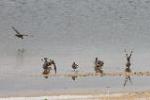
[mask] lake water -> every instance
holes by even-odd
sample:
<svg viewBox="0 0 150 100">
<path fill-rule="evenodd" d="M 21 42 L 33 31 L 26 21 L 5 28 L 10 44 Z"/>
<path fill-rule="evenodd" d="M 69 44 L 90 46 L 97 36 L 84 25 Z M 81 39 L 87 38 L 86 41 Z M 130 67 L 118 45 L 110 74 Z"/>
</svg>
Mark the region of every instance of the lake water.
<svg viewBox="0 0 150 100">
<path fill-rule="evenodd" d="M 53 93 L 61 93 L 66 92 L 70 93 L 71 91 L 84 93 L 97 91 L 102 92 L 106 92 L 108 86 L 109 87 L 111 92 L 126 91 L 149 90 L 148 89 L 150 88 L 149 84 L 150 80 L 149 76 L 145 77 L 143 77 L 131 76 L 132 83 L 129 82 L 131 81 L 127 81 L 127 83 L 125 87 L 123 85 L 125 81 L 125 77 L 121 76 L 114 76 L 116 77 L 107 76 L 97 77 L 99 76 L 78 77 L 74 80 L 73 81 L 72 77 L 59 76 L 53 77 L 51 76 L 47 79 L 42 76 L 42 70 L 43 72 L 42 65 L 43 63 L 40 56 L 29 56 L 27 50 L 23 49 L 20 49 L 10 56 L 8 56 L 9 54 L 3 58 L 1 58 L 0 75 L 0 92 L 3 97 L 3 95 L 7 96 L 11 95 L 15 95 L 19 93 L 24 93 L 26 90 L 28 95 L 37 94 L 47 94 L 48 92 Z M 58 74 L 63 73 L 72 72 L 71 66 L 70 64 L 66 62 L 69 66 L 63 66 L 63 63 L 59 62 L 61 63 L 57 62 L 56 63 L 58 70 Z M 94 69 L 92 65 L 94 63 L 90 61 L 91 65 L 92 66 L 79 66 L 79 67 L 78 71 L 87 72 L 94 72 Z M 115 67 L 104 67 L 104 71 L 107 72 L 112 71 L 110 72 L 116 71 L 121 72 L 125 69 L 117 67 L 113 66 Z M 65 59 L 65 56 L 64 58 L 67 62 L 67 55 Z M 59 58 L 56 57 L 58 60 L 60 57 Z"/>
<path fill-rule="evenodd" d="M 145 90 L 150 89 L 149 85 L 150 81 L 150 77 L 137 77 L 135 76 L 131 77 L 133 85 L 128 82 L 124 88 L 123 85 L 125 78 L 123 77 L 111 77 L 107 76 L 99 77 L 77 77 L 75 81 L 70 77 L 54 77 L 44 78 L 41 74 L 43 70 L 42 67 L 43 62 L 40 60 L 44 57 L 47 57 L 51 59 L 54 59 L 58 68 L 58 73 L 65 73 L 73 71 L 70 67 L 74 60 L 79 66 L 78 72 L 94 72 L 93 64 L 96 57 L 104 61 L 104 72 L 123 72 L 126 61 L 124 50 L 125 49 L 134 51 L 131 60 L 131 67 L 132 71 L 150 71 L 150 61 L 149 63 L 150 55 L 150 27 L 150 14 L 148 13 L 150 10 L 150 4 L 149 0 L 78 0 L 0 0 L 0 70 L 0 95 L 4 95 L 8 96 L 12 94 L 16 94 L 20 93 L 25 95 L 24 93 L 26 90 L 26 94 L 38 93 L 43 95 L 49 92 L 63 92 L 78 91 L 85 92 L 106 91 L 106 87 L 110 87 L 110 91 L 128 91 Z M 30 35 L 22 40 L 16 37 L 15 36 L 15 31 L 11 27 L 13 26 L 21 33 Z"/>
</svg>

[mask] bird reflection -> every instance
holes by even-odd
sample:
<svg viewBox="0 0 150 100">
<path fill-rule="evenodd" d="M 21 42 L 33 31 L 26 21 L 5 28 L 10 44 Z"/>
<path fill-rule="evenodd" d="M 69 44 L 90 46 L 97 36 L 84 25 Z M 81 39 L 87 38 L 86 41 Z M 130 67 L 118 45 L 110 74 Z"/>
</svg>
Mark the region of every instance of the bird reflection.
<svg viewBox="0 0 150 100">
<path fill-rule="evenodd" d="M 103 74 L 103 72 L 102 68 L 98 67 L 93 68 L 95 69 L 95 73 L 98 73 Z"/>
<path fill-rule="evenodd" d="M 132 84 L 132 80 L 130 75 L 131 71 L 131 70 L 128 66 L 125 70 L 125 74 L 126 72 L 125 76 L 125 80 L 123 86 L 125 87 L 128 81 Z"/>
<path fill-rule="evenodd" d="M 77 77 L 78 72 L 77 68 L 80 66 L 74 62 L 73 61 L 71 68 L 72 66 L 73 71 L 72 80 L 74 80 L 75 81 Z"/>
<path fill-rule="evenodd" d="M 48 79 L 50 73 L 51 67 L 46 68 L 48 69 L 44 69 L 44 71 L 42 73 L 44 78 Z"/>
<path fill-rule="evenodd" d="M 22 49 L 18 49 L 17 52 L 16 59 L 16 63 L 17 65 L 16 66 L 18 67 L 23 65 L 24 57 L 25 51 L 26 51 L 23 47 Z"/>
<path fill-rule="evenodd" d="M 46 79 L 48 79 L 49 75 L 48 77 L 49 74 L 43 74 L 43 77 Z"/>
<path fill-rule="evenodd" d="M 125 66 L 126 66 L 125 71 L 126 75 L 125 73 L 125 80 L 123 86 L 125 87 L 128 81 L 132 84 L 132 79 L 131 81 L 130 73 L 132 72 L 130 68 L 131 64 L 131 58 L 133 51 L 131 49 L 130 53 L 127 53 L 126 49 L 125 52 L 127 62 Z"/>
<path fill-rule="evenodd" d="M 79 71 L 74 71 L 73 75 L 72 76 L 72 80 L 75 81 L 77 79 L 78 75 L 77 76 L 78 72 Z"/>
</svg>

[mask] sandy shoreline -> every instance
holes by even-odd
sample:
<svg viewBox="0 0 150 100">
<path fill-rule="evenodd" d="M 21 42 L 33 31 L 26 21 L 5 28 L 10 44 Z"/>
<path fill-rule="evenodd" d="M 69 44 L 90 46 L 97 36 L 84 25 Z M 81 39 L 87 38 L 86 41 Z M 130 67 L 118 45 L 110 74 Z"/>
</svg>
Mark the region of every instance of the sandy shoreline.
<svg viewBox="0 0 150 100">
<path fill-rule="evenodd" d="M 105 72 L 101 74 L 102 73 L 88 72 L 74 72 L 60 73 L 55 74 L 55 73 L 46 74 L 42 74 L 42 75 L 52 77 L 60 77 L 64 76 L 65 77 L 69 77 L 76 76 L 81 77 L 96 76 L 112 76 L 110 77 L 117 76 L 148 76 L 149 77 L 150 76 L 150 72 L 148 71 L 145 71 L 141 72 Z M 29 75 L 32 76 L 41 76 L 41 74 L 31 74 L 33 75 Z"/>
<path fill-rule="evenodd" d="M 56 94 L 50 94 L 38 96 L 23 96 L 19 97 L 21 96 L 13 97 L 1 97 L 0 100 L 42 100 L 46 99 L 51 100 L 138 100 L 136 99 L 141 100 L 150 100 L 150 91 L 143 91 L 139 92 L 125 92 L 109 93 L 91 93 L 93 94 L 89 93 L 91 94 L 85 93 L 78 93 L 78 94 L 76 93 L 72 94 L 74 93 L 58 94 L 60 93 Z"/>
</svg>

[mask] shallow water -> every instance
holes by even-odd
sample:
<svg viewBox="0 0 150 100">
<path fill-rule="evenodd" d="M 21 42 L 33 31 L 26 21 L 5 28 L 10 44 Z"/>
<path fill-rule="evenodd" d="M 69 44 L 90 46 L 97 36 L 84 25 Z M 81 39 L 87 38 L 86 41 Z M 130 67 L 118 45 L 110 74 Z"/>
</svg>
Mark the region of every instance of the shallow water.
<svg viewBox="0 0 150 100">
<path fill-rule="evenodd" d="M 36 56 L 31 57 L 26 54 L 25 55 L 25 51 L 21 52 L 17 50 L 16 55 L 4 57 L 6 58 L 1 58 L 2 62 L 1 61 L 0 74 L 0 91 L 1 95 L 3 95 L 7 96 L 14 94 L 15 96 L 18 92 L 23 93 L 25 92 L 23 91 L 28 91 L 27 95 L 28 94 L 38 94 L 38 92 L 44 94 L 48 92 L 55 93 L 62 91 L 60 92 L 71 92 L 71 91 L 84 93 L 89 92 L 99 91 L 100 92 L 105 92 L 107 91 L 107 87 L 110 87 L 110 91 L 112 92 L 123 91 L 132 91 L 143 90 L 147 90 L 150 88 L 149 86 L 150 80 L 149 76 L 145 77 L 146 76 L 143 77 L 131 76 L 132 82 L 128 81 L 125 87 L 123 85 L 125 81 L 125 77 L 121 76 L 112 76 L 114 77 L 109 76 L 105 76 L 99 77 L 101 76 L 76 77 L 74 81 L 72 77 L 58 76 L 60 77 L 55 76 L 51 76 L 47 79 L 42 76 L 42 70 L 43 72 L 42 66 L 42 62 L 40 57 Z M 62 66 L 61 67 L 57 61 L 58 73 L 58 74 L 64 72 L 72 72 L 71 66 L 70 68 L 68 63 L 68 67 Z M 94 72 L 94 68 L 89 66 L 80 66 L 80 70 L 79 68 L 78 71 L 87 72 Z M 121 69 L 116 69 L 119 67 L 113 67 L 111 71 L 115 70 L 119 72 L 120 72 L 124 71 Z M 110 69 L 108 70 L 104 68 L 105 73 L 106 72 L 111 70 Z"/>
<path fill-rule="evenodd" d="M 10 95 L 8 94 L 11 93 L 28 91 L 25 93 L 37 92 L 41 91 L 42 93 L 49 92 L 70 91 L 76 89 L 83 90 L 83 92 L 90 91 L 107 91 L 106 87 L 110 87 L 110 91 L 124 91 L 131 90 L 129 91 L 150 89 L 149 85 L 150 81 L 150 77 L 132 77 L 133 84 L 127 83 L 128 84 L 123 88 L 124 77 L 110 77 L 106 76 L 100 77 L 77 77 L 75 81 L 70 77 L 50 77 L 46 79 L 41 75 L 42 71 L 42 63 L 41 59 L 44 57 L 48 57 L 55 60 L 58 68 L 58 73 L 64 72 L 72 72 L 71 65 L 73 61 L 77 62 L 79 65 L 79 71 L 88 72 L 94 72 L 93 64 L 95 56 L 104 61 L 104 72 L 114 71 L 123 72 L 126 61 L 123 49 L 133 49 L 134 51 L 131 61 L 132 65 L 131 67 L 132 71 L 149 71 L 150 47 L 149 41 L 150 39 L 149 32 L 150 34 L 149 22 L 150 14 L 146 12 L 150 11 L 149 0 L 138 0 L 134 1 L 124 0 L 121 1 L 117 0 L 79 0 L 43 0 L 0 0 L 0 64 L 0 94 Z M 31 33 L 32 37 L 26 37 L 22 40 L 15 37 L 15 33 L 10 26 L 14 26 L 20 33 Z"/>
</svg>

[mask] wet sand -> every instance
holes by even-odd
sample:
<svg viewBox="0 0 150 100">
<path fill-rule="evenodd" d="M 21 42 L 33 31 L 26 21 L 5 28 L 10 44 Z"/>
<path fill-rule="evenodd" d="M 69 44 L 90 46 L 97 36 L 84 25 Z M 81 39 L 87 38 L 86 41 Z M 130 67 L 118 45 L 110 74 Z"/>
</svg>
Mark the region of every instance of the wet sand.
<svg viewBox="0 0 150 100">
<path fill-rule="evenodd" d="M 44 99 L 51 100 L 150 100 L 150 91 L 133 92 L 126 92 L 110 93 L 106 92 L 108 93 L 77 93 L 77 92 L 76 90 L 76 94 L 74 90 L 74 93 L 67 93 L 61 94 L 63 93 L 59 94 L 61 93 L 50 94 L 50 93 L 46 95 L 42 96 L 33 96 L 19 97 L 21 96 L 15 97 L 4 97 L 0 98 L 0 100 L 46 100 Z"/>
<path fill-rule="evenodd" d="M 56 73 L 58 74 L 53 73 L 47 74 L 43 74 L 43 75 L 52 77 L 55 76 L 59 77 L 62 76 L 69 77 L 76 76 L 81 77 L 96 76 L 113 76 L 111 77 L 116 76 L 150 76 L 150 72 L 148 71 L 144 72 L 109 72 L 101 73 L 87 72 L 75 72 L 61 73 Z M 31 76 L 35 76 L 37 75 L 33 75 Z"/>
</svg>

